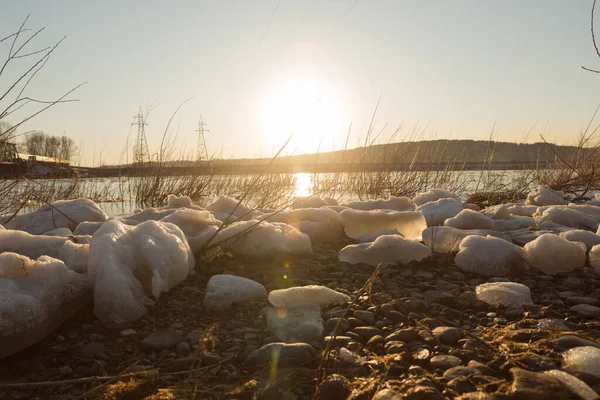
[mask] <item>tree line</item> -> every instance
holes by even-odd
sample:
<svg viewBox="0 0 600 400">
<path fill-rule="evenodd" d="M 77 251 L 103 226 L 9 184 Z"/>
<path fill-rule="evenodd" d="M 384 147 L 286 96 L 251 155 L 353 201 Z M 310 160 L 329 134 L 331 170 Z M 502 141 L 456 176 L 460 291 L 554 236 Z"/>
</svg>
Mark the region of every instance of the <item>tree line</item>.
<svg viewBox="0 0 600 400">
<path fill-rule="evenodd" d="M 62 160 L 70 160 L 75 157 L 78 150 L 78 148 L 75 142 L 72 138 L 63 135 L 61 136 L 55 136 L 47 134 L 41 131 L 37 131 L 24 135 L 23 141 L 20 145 L 22 151 L 29 154 L 55 158 Z"/>
</svg>

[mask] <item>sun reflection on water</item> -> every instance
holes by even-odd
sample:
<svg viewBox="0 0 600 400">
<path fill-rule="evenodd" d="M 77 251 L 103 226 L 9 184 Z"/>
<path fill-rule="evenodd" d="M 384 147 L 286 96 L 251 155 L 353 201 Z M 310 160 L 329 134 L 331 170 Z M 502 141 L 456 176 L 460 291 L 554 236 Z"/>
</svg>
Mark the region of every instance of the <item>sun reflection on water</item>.
<svg viewBox="0 0 600 400">
<path fill-rule="evenodd" d="M 294 177 L 295 181 L 294 196 L 299 197 L 306 197 L 312 195 L 312 188 L 313 184 L 312 179 L 312 174 L 308 173 L 296 173 Z"/>
</svg>

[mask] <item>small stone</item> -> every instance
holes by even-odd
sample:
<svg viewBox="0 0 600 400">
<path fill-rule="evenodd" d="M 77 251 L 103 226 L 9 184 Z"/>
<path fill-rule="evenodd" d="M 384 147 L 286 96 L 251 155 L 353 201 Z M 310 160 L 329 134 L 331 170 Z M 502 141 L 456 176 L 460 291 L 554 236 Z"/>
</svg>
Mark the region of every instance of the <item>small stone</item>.
<svg viewBox="0 0 600 400">
<path fill-rule="evenodd" d="M 477 369 L 465 366 L 456 366 L 446 370 L 443 376 L 448 379 L 452 379 L 456 378 L 460 376 L 481 375 L 481 374 Z"/>
<path fill-rule="evenodd" d="M 88 343 L 82 347 L 81 352 L 87 355 L 95 355 L 99 353 L 103 353 L 105 351 L 105 347 L 103 344 L 96 341 L 93 341 Z"/>
<path fill-rule="evenodd" d="M 373 327 L 357 327 L 353 329 L 353 331 L 358 334 L 362 337 L 368 340 L 369 339 L 377 335 L 381 335 L 382 331 L 377 328 Z"/>
<path fill-rule="evenodd" d="M 191 346 L 186 342 L 185 341 L 178 343 L 175 347 L 175 351 L 178 355 L 183 357 L 188 356 L 191 352 Z"/>
<path fill-rule="evenodd" d="M 404 397 L 405 400 L 443 400 L 444 398 L 440 392 L 436 388 L 429 386 L 415 386 L 414 388 L 410 388 L 407 392 Z"/>
<path fill-rule="evenodd" d="M 63 366 L 59 368 L 59 374 L 64 376 L 73 374 L 73 370 L 68 366 Z"/>
<path fill-rule="evenodd" d="M 398 341 L 407 342 L 416 341 L 420 339 L 418 331 L 413 328 L 408 328 L 404 329 L 398 330 L 384 338 L 386 342 L 391 341 Z"/>
<path fill-rule="evenodd" d="M 566 349 L 570 349 L 575 347 L 590 346 L 600 348 L 600 343 L 599 343 L 573 335 L 565 335 L 557 339 L 557 343 L 561 348 Z"/>
<path fill-rule="evenodd" d="M 217 364 L 221 362 L 222 358 L 222 357 L 217 354 L 206 352 L 208 353 L 203 353 L 202 358 L 202 365 L 205 366 L 212 366 Z"/>
<path fill-rule="evenodd" d="M 185 339 L 191 344 L 198 344 L 204 335 L 204 332 L 201 330 L 193 330 L 187 335 Z"/>
<path fill-rule="evenodd" d="M 181 332 L 173 330 L 161 330 L 150 333 L 141 343 L 142 348 L 146 349 L 157 350 L 165 350 L 170 349 L 174 347 L 179 343 L 184 340 L 184 336 Z"/>
<path fill-rule="evenodd" d="M 138 332 L 133 329 L 126 329 L 119 332 L 119 336 L 124 337 L 132 336 L 133 335 L 138 334 L 136 333 Z"/>
<path fill-rule="evenodd" d="M 586 304 L 590 305 L 597 306 L 600 304 L 600 299 L 593 297 L 575 296 L 571 296 L 566 298 L 566 300 L 567 304 L 571 305 Z"/>
<path fill-rule="evenodd" d="M 562 399 L 566 400 L 572 398 L 570 390 L 558 379 L 548 374 L 532 372 L 519 368 L 511 368 L 510 372 L 513 377 L 513 382 L 511 388 L 511 392 L 515 397 L 527 399 L 554 399 L 558 400 Z"/>
<path fill-rule="evenodd" d="M 336 374 L 334 374 L 327 377 L 319 386 L 317 393 L 317 399 L 322 400 L 346 400 L 351 393 L 351 388 L 349 380 L 343 376 Z"/>
<path fill-rule="evenodd" d="M 401 323 L 407 321 L 407 319 L 406 315 L 405 315 L 400 312 L 393 310 L 389 311 L 384 315 L 393 323 Z"/>
<path fill-rule="evenodd" d="M 345 345 L 347 345 L 352 339 L 351 337 L 347 336 L 334 336 L 336 337 L 331 336 L 327 336 L 324 338 L 324 342 L 326 343 L 332 340 L 334 344 Z"/>
<path fill-rule="evenodd" d="M 385 350 L 386 354 L 398 354 L 403 353 L 407 351 L 407 348 L 404 342 L 398 341 L 389 341 L 385 343 Z"/>
<path fill-rule="evenodd" d="M 423 361 L 428 360 L 431 354 L 430 350 L 426 348 L 419 348 L 414 351 L 413 350 L 412 356 L 413 360 Z"/>
<path fill-rule="evenodd" d="M 600 308 L 592 305 L 586 304 L 579 304 L 569 308 L 569 310 L 575 313 L 584 318 L 589 319 L 595 319 L 600 318 Z"/>
<path fill-rule="evenodd" d="M 459 357 L 448 355 L 438 355 L 430 358 L 430 364 L 432 368 L 437 369 L 446 370 L 453 367 L 458 366 L 462 363 Z"/>
<path fill-rule="evenodd" d="M 369 311 L 358 310 L 353 313 L 354 317 L 370 325 L 372 325 L 375 321 L 375 315 L 374 313 Z"/>
<path fill-rule="evenodd" d="M 343 332 L 347 331 L 350 327 L 350 323 L 347 319 L 343 319 L 339 317 L 334 317 L 327 320 L 323 322 L 325 332 L 332 333 L 338 324 L 340 324 L 340 328 L 339 332 Z"/>
<path fill-rule="evenodd" d="M 464 336 L 464 332 L 461 328 L 451 327 L 436 327 L 432 332 L 433 336 L 437 339 L 444 344 L 451 345 L 455 344 Z"/>
</svg>

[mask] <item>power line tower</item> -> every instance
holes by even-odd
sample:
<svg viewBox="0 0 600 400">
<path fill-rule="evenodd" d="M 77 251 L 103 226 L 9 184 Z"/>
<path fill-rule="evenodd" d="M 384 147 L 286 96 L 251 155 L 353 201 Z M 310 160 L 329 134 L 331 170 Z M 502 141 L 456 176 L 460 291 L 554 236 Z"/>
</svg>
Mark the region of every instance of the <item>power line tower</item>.
<svg viewBox="0 0 600 400">
<path fill-rule="evenodd" d="M 205 137 L 205 133 L 211 132 L 205 128 L 207 126 L 200 114 L 198 129 L 195 131 L 198 132 L 197 155 L 197 163 L 200 165 L 204 165 L 208 164 L 208 154 Z"/>
<path fill-rule="evenodd" d="M 139 166 L 143 165 L 145 161 L 150 161 L 150 157 L 145 132 L 145 127 L 147 124 L 145 121 L 141 106 L 140 105 L 138 113 L 134 118 L 134 123 L 133 121 L 132 126 L 137 126 L 138 128 L 134 149 L 133 162 Z"/>
</svg>

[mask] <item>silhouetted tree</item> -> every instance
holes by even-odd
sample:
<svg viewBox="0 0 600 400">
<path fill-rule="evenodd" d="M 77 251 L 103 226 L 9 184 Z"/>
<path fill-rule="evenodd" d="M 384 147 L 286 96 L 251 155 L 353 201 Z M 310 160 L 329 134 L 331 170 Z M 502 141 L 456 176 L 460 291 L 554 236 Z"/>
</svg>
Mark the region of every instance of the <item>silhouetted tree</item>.
<svg viewBox="0 0 600 400">
<path fill-rule="evenodd" d="M 77 151 L 77 147 L 73 139 L 66 136 L 57 136 L 49 135 L 41 131 L 35 131 L 24 136 L 24 140 L 22 144 L 22 150 L 30 154 L 51 157 L 63 160 L 69 160 L 75 156 Z"/>
</svg>

